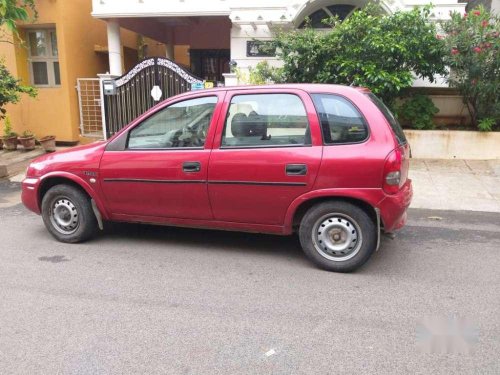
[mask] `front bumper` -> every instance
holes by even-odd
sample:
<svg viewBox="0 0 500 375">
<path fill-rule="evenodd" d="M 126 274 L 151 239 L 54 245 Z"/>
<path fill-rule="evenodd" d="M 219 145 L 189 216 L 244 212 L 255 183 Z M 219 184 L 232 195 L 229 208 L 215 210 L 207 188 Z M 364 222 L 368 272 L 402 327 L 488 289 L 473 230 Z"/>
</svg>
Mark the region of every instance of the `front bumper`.
<svg viewBox="0 0 500 375">
<path fill-rule="evenodd" d="M 25 207 L 34 212 L 40 215 L 41 211 L 38 199 L 38 190 L 40 179 L 32 177 L 26 177 L 22 182 L 21 186 L 22 186 L 21 200 Z"/>
<path fill-rule="evenodd" d="M 398 193 L 393 195 L 387 195 L 379 202 L 378 206 L 384 227 L 385 232 L 390 232 L 401 228 L 406 224 L 407 216 L 407 210 L 410 205 L 413 195 L 412 181 L 408 179 Z"/>
</svg>

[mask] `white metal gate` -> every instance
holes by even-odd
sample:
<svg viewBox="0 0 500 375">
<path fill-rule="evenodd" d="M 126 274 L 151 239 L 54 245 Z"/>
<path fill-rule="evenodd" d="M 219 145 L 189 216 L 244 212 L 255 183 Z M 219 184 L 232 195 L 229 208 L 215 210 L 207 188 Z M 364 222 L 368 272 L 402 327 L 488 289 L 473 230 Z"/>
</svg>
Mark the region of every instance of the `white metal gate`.
<svg viewBox="0 0 500 375">
<path fill-rule="evenodd" d="M 97 138 L 104 138 L 103 131 L 103 121 L 101 107 L 101 103 L 100 82 L 99 78 L 77 78 L 77 87 L 80 117 L 80 131 L 82 136 Z"/>
</svg>

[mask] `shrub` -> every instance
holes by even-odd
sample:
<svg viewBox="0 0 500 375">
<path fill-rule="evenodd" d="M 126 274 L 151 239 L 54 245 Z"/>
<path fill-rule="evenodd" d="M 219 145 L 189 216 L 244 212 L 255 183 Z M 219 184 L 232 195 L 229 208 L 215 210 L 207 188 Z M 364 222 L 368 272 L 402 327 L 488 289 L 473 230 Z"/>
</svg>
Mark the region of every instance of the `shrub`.
<svg viewBox="0 0 500 375">
<path fill-rule="evenodd" d="M 7 116 L 5 116 L 3 129 L 4 137 L 12 137 L 17 136 L 17 133 L 13 132 L 11 122 L 9 117 Z"/>
<path fill-rule="evenodd" d="M 396 107 L 396 112 L 398 117 L 404 124 L 408 124 L 410 127 L 421 130 L 434 128 L 433 116 L 439 112 L 439 110 L 428 96 L 419 94 L 417 94 L 407 99 L 401 104 Z"/>
<path fill-rule="evenodd" d="M 251 84 L 261 85 L 268 83 L 281 83 L 283 80 L 282 73 L 282 69 L 270 66 L 267 61 L 260 61 L 254 68 L 250 68 L 249 73 L 249 79 Z"/>
<path fill-rule="evenodd" d="M 478 126 L 479 130 L 482 131 L 492 131 L 496 123 L 495 119 L 491 118 L 485 118 L 480 120 L 479 119 Z"/>
<path fill-rule="evenodd" d="M 0 119 L 4 118 L 6 113 L 5 105 L 9 103 L 17 103 L 20 99 L 20 94 L 25 93 L 32 97 L 36 96 L 37 92 L 35 88 L 28 86 L 22 85 L 20 80 L 12 76 L 5 66 L 2 60 L 0 60 Z"/>
<path fill-rule="evenodd" d="M 452 14 L 450 20 L 441 24 L 445 33 L 444 40 L 447 50 L 445 61 L 451 69 L 449 80 L 450 86 L 457 88 L 462 95 L 471 117 L 473 125 L 478 127 L 482 124 L 480 130 L 486 130 L 494 127 L 486 124 L 500 123 L 500 18 L 491 14 L 480 7 L 463 15 L 456 12 Z"/>
<path fill-rule="evenodd" d="M 389 15 L 381 14 L 378 6 L 371 4 L 356 12 L 340 23 L 337 18 L 330 21 L 333 27 L 329 31 L 309 29 L 279 32 L 276 36 L 276 44 L 279 56 L 284 62 L 283 77 L 286 82 L 300 82 L 333 83 L 368 87 L 371 91 L 380 96 L 389 104 L 396 98 L 402 89 L 412 86 L 414 75 L 433 81 L 436 74 L 446 74 L 443 59 L 443 41 L 436 37 L 436 26 L 430 19 L 430 7 L 416 8 L 411 11 L 399 11 Z"/>
</svg>

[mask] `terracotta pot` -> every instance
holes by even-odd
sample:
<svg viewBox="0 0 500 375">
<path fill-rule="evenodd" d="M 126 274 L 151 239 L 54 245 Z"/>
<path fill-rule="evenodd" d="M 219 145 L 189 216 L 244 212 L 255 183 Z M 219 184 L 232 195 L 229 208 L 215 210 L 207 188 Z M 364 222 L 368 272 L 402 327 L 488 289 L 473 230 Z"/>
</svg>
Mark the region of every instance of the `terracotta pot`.
<svg viewBox="0 0 500 375">
<path fill-rule="evenodd" d="M 34 136 L 30 136 L 32 137 L 19 137 L 19 140 L 21 144 L 25 150 L 31 150 L 35 149 L 35 140 Z"/>
<path fill-rule="evenodd" d="M 46 152 L 52 152 L 56 151 L 55 136 L 46 136 L 39 140 L 39 141 Z"/>
<path fill-rule="evenodd" d="M 12 136 L 8 137 L 3 137 L 4 148 L 9 151 L 13 151 L 17 149 L 18 141 L 17 136 Z"/>
</svg>

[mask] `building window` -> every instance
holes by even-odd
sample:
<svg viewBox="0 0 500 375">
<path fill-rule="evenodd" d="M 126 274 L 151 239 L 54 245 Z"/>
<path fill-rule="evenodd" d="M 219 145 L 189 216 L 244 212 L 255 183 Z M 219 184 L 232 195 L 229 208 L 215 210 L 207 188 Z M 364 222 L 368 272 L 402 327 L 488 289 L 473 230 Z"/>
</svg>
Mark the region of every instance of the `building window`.
<svg viewBox="0 0 500 375">
<path fill-rule="evenodd" d="M 58 57 L 57 35 L 55 29 L 47 29 L 31 30 L 30 28 L 27 32 L 29 46 L 28 50 L 29 54 L 29 67 L 31 83 L 35 86 L 48 87 L 58 86 L 61 84 L 60 77 L 60 71 Z"/>
<path fill-rule="evenodd" d="M 299 28 L 303 28 L 309 26 L 316 29 L 328 28 L 332 27 L 326 21 L 335 16 L 341 21 L 342 21 L 358 8 L 355 6 L 347 4 L 337 4 L 321 8 L 310 14 L 306 18 L 300 25 Z"/>
</svg>

